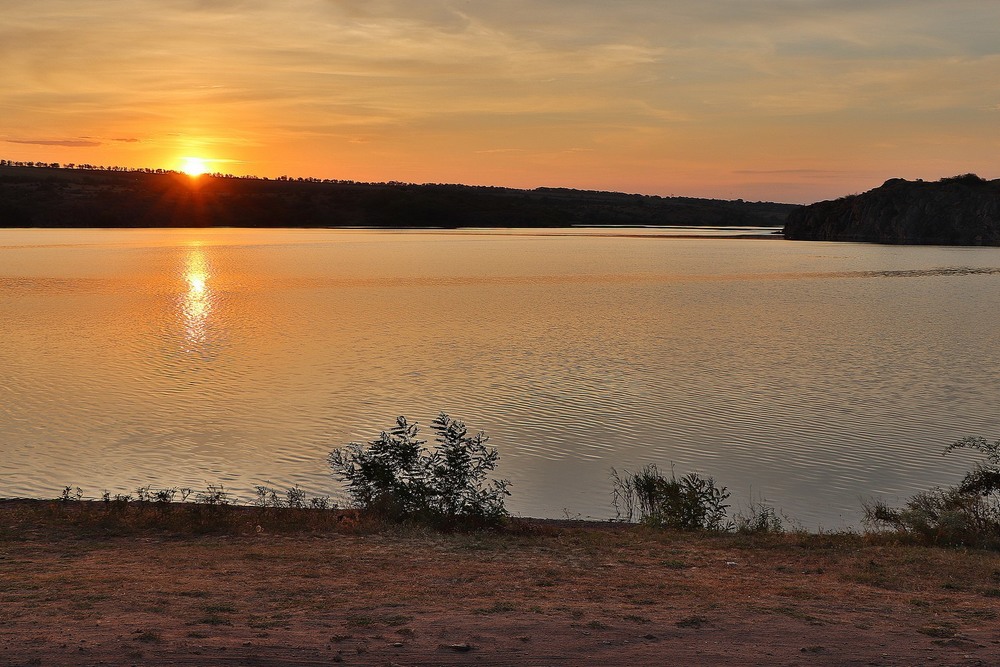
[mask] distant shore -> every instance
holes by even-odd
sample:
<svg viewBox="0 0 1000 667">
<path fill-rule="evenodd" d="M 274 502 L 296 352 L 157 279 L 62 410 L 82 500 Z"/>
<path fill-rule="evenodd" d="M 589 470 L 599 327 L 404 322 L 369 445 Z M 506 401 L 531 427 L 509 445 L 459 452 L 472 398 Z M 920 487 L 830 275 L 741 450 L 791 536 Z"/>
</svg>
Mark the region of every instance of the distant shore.
<svg viewBox="0 0 1000 667">
<path fill-rule="evenodd" d="M 371 183 L 298 178 L 264 179 L 205 174 L 194 178 L 182 173 L 147 169 L 66 168 L 61 166 L 14 166 L 0 164 L 0 227 L 63 228 L 262 227 L 340 228 L 347 227 L 445 229 L 464 227 L 519 227 L 532 228 L 586 226 L 781 226 L 796 204 L 670 197 L 559 188 L 519 189 L 451 184 Z"/>
</svg>

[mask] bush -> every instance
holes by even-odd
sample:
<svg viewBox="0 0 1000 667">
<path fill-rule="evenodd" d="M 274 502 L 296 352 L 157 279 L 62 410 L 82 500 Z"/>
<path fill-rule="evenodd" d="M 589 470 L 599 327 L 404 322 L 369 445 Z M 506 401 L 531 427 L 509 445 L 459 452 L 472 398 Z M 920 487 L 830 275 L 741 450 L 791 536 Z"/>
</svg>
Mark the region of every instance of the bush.
<svg viewBox="0 0 1000 667">
<path fill-rule="evenodd" d="M 634 518 L 645 525 L 691 531 L 698 530 L 729 530 L 733 525 L 727 521 L 727 510 L 729 506 L 724 502 L 731 496 L 726 487 L 716 486 L 714 479 L 702 477 L 695 473 L 689 473 L 678 479 L 673 473 L 667 478 L 660 474 L 655 464 L 647 464 L 638 474 L 625 471 L 622 477 L 612 468 L 613 501 L 618 519 L 631 522 Z"/>
<path fill-rule="evenodd" d="M 876 500 L 864 504 L 865 524 L 875 528 L 886 527 L 925 543 L 943 545 L 1000 549 L 1000 441 L 990 443 L 982 438 L 968 437 L 955 442 L 946 448 L 945 453 L 960 449 L 973 449 L 986 454 L 986 463 L 977 463 L 974 469 L 966 474 L 958 486 L 923 491 L 908 499 L 903 508 L 891 508 L 884 501 Z"/>
<path fill-rule="evenodd" d="M 446 527 L 480 527 L 498 524 L 507 514 L 503 499 L 509 495 L 507 480 L 487 480 L 488 474 L 496 468 L 499 458 L 498 450 L 486 447 L 487 436 L 482 431 L 471 437 L 464 424 L 442 412 L 431 424 L 437 446 L 433 453 L 425 448 L 426 441 L 417 439 L 418 425 L 409 423 L 405 417 L 397 417 L 396 426 L 365 445 L 353 442 L 330 453 L 329 462 L 334 474 L 348 483 L 348 490 L 356 506 L 390 520 L 410 520 Z"/>
<path fill-rule="evenodd" d="M 981 462 L 976 464 L 975 468 L 964 477 L 958 488 L 963 493 L 977 495 L 986 498 L 1000 496 L 1000 441 L 989 443 L 986 439 L 979 437 L 967 437 L 953 443 L 946 448 L 945 453 L 960 449 L 973 449 L 981 452 L 986 455 L 986 466 Z"/>
</svg>

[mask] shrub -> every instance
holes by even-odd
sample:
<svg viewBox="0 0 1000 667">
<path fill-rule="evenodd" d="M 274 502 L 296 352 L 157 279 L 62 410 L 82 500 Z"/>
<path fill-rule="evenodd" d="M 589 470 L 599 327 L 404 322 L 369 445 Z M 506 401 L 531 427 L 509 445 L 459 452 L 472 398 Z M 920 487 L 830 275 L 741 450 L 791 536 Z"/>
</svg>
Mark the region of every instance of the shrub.
<svg viewBox="0 0 1000 667">
<path fill-rule="evenodd" d="M 967 437 L 953 443 L 944 450 L 946 454 L 957 449 L 973 449 L 986 454 L 986 463 L 978 462 L 973 470 L 967 473 L 959 485 L 943 489 L 939 487 L 918 493 L 907 500 L 903 508 L 891 508 L 883 500 L 874 500 L 863 504 L 865 524 L 875 528 L 885 527 L 929 544 L 1000 549 L 1000 441 L 990 443 L 982 438 Z"/>
<path fill-rule="evenodd" d="M 431 424 L 437 444 L 435 451 L 425 449 L 426 441 L 418 439 L 418 425 L 401 416 L 394 427 L 366 445 L 351 443 L 330 453 L 329 462 L 334 474 L 348 483 L 348 490 L 355 504 L 363 509 L 392 520 L 412 520 L 446 527 L 495 525 L 507 514 L 503 499 L 509 495 L 507 480 L 488 480 L 488 475 L 496 468 L 499 458 L 498 450 L 486 447 L 487 437 L 482 431 L 471 437 L 463 423 L 441 413 Z"/>
<path fill-rule="evenodd" d="M 963 493 L 979 495 L 984 498 L 1000 494 L 1000 440 L 990 443 L 986 439 L 979 437 L 967 437 L 953 443 L 946 448 L 945 453 L 960 449 L 973 449 L 981 452 L 986 455 L 986 466 L 981 462 L 976 464 L 975 468 L 964 477 L 958 488 Z"/>
<path fill-rule="evenodd" d="M 729 530 L 733 525 L 727 521 L 727 510 L 729 506 L 724 502 L 731 496 L 726 487 L 717 486 L 713 478 L 690 473 L 678 478 L 672 472 L 669 479 L 660 474 L 655 464 L 648 464 L 638 473 L 624 472 L 624 477 L 612 468 L 613 501 L 618 519 L 632 522 L 634 518 L 645 525 L 683 530 Z"/>
</svg>

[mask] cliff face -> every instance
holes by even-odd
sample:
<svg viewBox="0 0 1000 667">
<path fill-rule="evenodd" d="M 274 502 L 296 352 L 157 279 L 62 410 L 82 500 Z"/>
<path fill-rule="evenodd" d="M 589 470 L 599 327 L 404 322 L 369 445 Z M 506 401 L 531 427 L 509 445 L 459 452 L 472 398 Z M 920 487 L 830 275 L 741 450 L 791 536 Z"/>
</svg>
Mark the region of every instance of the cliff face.
<svg viewBox="0 0 1000 667">
<path fill-rule="evenodd" d="M 817 203 L 792 211 L 787 219 L 784 234 L 787 239 L 812 240 L 857 241 L 898 244 L 982 245 L 1000 246 L 1000 180 L 987 181 L 971 174 L 930 182 L 890 179 L 880 187 L 862 194 Z"/>
</svg>

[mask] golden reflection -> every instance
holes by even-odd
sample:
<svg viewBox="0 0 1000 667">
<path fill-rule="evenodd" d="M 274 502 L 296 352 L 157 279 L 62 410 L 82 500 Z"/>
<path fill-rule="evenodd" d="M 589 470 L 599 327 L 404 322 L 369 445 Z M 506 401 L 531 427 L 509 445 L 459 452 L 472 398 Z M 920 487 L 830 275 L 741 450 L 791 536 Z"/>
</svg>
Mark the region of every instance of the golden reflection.
<svg viewBox="0 0 1000 667">
<path fill-rule="evenodd" d="M 186 340 L 191 345 L 203 345 L 207 339 L 208 320 L 212 309 L 212 295 L 208 285 L 209 273 L 208 264 L 203 251 L 196 247 L 191 250 L 186 259 L 184 277 L 188 285 L 187 292 L 183 295 L 182 306 Z"/>
</svg>

